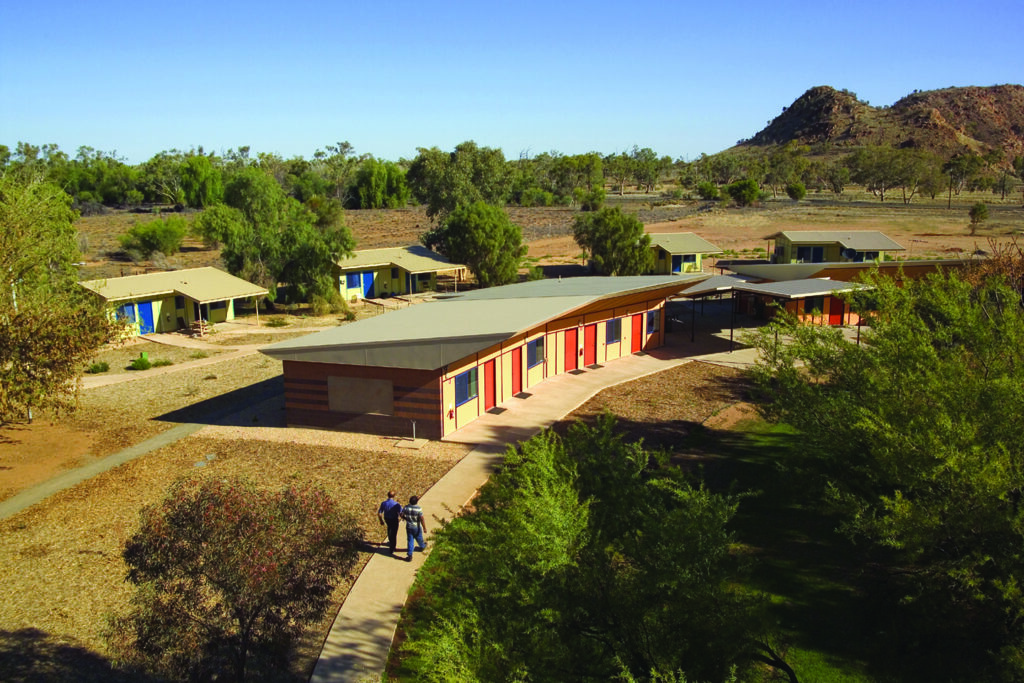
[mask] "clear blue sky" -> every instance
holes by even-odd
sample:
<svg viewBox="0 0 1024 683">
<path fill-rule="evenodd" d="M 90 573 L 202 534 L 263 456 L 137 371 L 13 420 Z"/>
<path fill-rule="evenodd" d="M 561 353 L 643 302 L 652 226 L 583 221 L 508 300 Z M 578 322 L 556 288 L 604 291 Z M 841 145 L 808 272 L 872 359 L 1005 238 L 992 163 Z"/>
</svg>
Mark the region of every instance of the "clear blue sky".
<svg viewBox="0 0 1024 683">
<path fill-rule="evenodd" d="M 433 2 L 324 0 L 133 2 L 62 0 L 3 0 L 0 6 L 0 145 L 56 143 L 71 156 L 84 144 L 138 163 L 165 149 L 221 151 L 246 145 L 257 151 L 310 158 L 315 150 L 345 139 L 361 152 L 385 159 L 413 158 L 418 146 L 450 149 L 463 140 L 502 149 L 508 158 L 554 150 L 567 154 L 626 151 L 635 144 L 678 159 L 718 152 L 755 133 L 810 87 L 824 85 L 851 90 L 874 105 L 888 105 L 914 90 L 1024 81 L 1024 17 L 1020 0 L 994 0 L 974 6 L 959 0 L 866 2 L 608 2 L 604 0 Z"/>
</svg>

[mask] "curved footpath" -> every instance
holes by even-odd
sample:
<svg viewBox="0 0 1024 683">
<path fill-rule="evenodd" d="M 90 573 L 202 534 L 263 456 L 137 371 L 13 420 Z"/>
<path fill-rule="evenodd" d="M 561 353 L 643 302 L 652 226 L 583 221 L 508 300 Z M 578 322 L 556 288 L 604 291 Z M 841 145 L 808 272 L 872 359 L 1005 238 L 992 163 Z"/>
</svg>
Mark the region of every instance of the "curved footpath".
<svg viewBox="0 0 1024 683">
<path fill-rule="evenodd" d="M 529 389 L 529 398 L 513 398 L 500 405 L 506 409 L 499 414 L 488 413 L 444 439 L 478 445 L 420 498 L 429 529 L 434 530 L 442 519 L 450 519 L 474 496 L 500 462 L 508 445 L 527 439 L 561 419 L 603 389 L 696 360 L 737 367 L 748 367 L 754 363 L 756 352 L 748 347 L 731 352 L 706 353 L 708 344 L 683 342 L 674 348 L 622 358 L 578 375 L 561 374 Z M 314 683 L 380 681 L 403 606 L 425 553 L 415 553 L 413 563 L 405 562 L 404 529 L 400 528 L 398 552 L 394 558 L 385 551 L 377 551 L 364 568 L 346 598 L 329 633 L 310 680 Z"/>
</svg>

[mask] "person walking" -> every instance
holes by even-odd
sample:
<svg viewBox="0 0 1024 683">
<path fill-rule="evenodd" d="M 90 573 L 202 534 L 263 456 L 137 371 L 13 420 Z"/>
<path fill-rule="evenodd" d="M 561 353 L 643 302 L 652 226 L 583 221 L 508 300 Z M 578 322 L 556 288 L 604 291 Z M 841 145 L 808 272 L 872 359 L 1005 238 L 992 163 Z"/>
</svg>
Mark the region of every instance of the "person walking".
<svg viewBox="0 0 1024 683">
<path fill-rule="evenodd" d="M 422 508 L 418 505 L 419 497 L 414 495 L 410 497 L 409 504 L 404 507 L 401 512 L 402 519 L 406 521 L 407 545 L 407 555 L 406 560 L 411 562 L 413 558 L 414 546 L 414 541 L 421 551 L 426 550 L 427 545 L 424 539 L 424 534 L 427 530 L 426 529 Z"/>
<path fill-rule="evenodd" d="M 378 517 L 381 525 L 386 525 L 387 529 L 387 535 L 390 552 L 394 554 L 396 550 L 398 529 L 401 515 L 403 509 L 399 502 L 395 499 L 395 491 L 388 491 L 386 500 L 381 503 L 378 509 Z"/>
</svg>

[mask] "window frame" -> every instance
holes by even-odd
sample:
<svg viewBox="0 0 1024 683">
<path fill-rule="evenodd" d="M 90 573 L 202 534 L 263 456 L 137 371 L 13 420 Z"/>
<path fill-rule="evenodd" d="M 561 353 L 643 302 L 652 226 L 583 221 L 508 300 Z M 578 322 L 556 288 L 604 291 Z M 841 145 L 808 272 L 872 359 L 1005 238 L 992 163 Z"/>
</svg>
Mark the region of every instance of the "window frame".
<svg viewBox="0 0 1024 683">
<path fill-rule="evenodd" d="M 606 321 L 605 328 L 605 344 L 621 343 L 622 333 L 621 328 L 622 318 L 613 318 Z M 615 337 L 611 338 L 614 330 Z"/>
<path fill-rule="evenodd" d="M 536 339 L 527 342 L 526 347 L 527 369 L 530 369 L 544 363 L 546 359 L 544 336 L 541 336 Z"/>
<path fill-rule="evenodd" d="M 458 407 L 479 397 L 478 367 L 474 367 L 456 375 L 454 379 L 455 393 L 455 405 Z"/>
<path fill-rule="evenodd" d="M 361 273 L 357 272 L 348 272 L 346 275 L 346 289 L 362 289 L 362 280 Z M 352 284 L 354 280 L 355 284 Z"/>
<path fill-rule="evenodd" d="M 652 334 L 660 331 L 660 318 L 661 309 L 648 310 L 646 324 L 647 325 L 646 334 Z"/>
</svg>

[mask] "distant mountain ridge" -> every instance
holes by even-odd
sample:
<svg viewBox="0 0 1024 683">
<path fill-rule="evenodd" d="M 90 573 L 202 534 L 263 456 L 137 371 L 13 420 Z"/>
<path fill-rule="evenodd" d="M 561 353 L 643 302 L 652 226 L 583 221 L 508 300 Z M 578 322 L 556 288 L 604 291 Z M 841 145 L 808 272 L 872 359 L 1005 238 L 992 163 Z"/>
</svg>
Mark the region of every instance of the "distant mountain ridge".
<svg viewBox="0 0 1024 683">
<path fill-rule="evenodd" d="M 800 144 L 849 148 L 879 144 L 926 149 L 947 156 L 967 148 L 979 153 L 999 148 L 1011 157 L 1024 154 L 1024 85 L 999 85 L 987 87 L 955 87 L 938 90 L 916 92 L 901 99 L 890 107 L 874 107 L 858 99 L 853 93 L 824 86 L 812 87 L 752 138 L 738 144 L 739 148 L 760 147 L 795 141 Z"/>
</svg>

